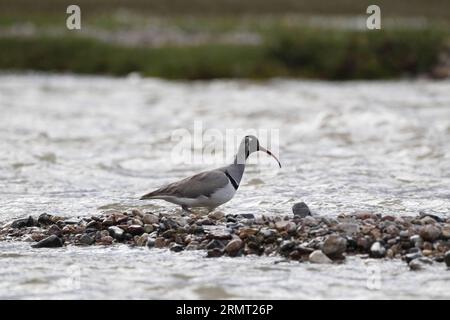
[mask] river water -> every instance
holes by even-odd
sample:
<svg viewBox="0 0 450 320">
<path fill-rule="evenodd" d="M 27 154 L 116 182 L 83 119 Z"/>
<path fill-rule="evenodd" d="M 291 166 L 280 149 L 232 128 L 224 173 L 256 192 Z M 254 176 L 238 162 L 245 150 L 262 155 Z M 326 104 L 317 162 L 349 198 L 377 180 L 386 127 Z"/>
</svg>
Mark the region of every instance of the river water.
<svg viewBox="0 0 450 320">
<path fill-rule="evenodd" d="M 0 74 L 0 223 L 16 218 L 45 212 L 65 216 L 86 216 L 111 208 L 119 209 L 140 208 L 156 212 L 178 213 L 178 207 L 161 201 L 145 202 L 137 200 L 140 195 L 161 185 L 203 170 L 226 164 L 232 159 L 236 145 L 230 142 L 239 140 L 246 132 L 255 134 L 279 156 L 284 168 L 278 169 L 274 161 L 265 155 L 252 156 L 240 188 L 234 199 L 220 208 L 226 213 L 289 214 L 293 203 L 304 200 L 317 215 L 334 215 L 362 210 L 395 215 L 414 215 L 421 211 L 448 216 L 450 204 L 450 81 L 323 82 L 276 80 L 261 83 L 242 81 L 174 82 L 137 77 L 117 78 L 35 74 L 14 75 Z M 28 243 L 0 243 L 0 298 L 7 298 L 313 298 L 450 298 L 450 274 L 443 265 L 436 264 L 421 272 L 410 272 L 404 263 L 396 261 L 376 261 L 352 258 L 342 265 L 326 266 L 281 262 L 279 258 L 259 257 L 205 259 L 202 252 L 177 253 L 122 246 L 95 248 L 30 249 Z M 213 155 L 208 151 L 221 136 L 225 139 L 225 154 L 219 147 Z M 179 136 L 193 142 L 192 151 L 180 147 Z"/>
</svg>

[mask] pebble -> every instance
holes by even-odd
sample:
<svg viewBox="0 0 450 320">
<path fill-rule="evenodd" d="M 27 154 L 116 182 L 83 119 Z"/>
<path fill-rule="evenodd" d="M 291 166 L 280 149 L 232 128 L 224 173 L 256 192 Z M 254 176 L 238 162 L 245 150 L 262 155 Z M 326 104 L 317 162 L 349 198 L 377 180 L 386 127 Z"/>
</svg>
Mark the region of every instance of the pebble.
<svg viewBox="0 0 450 320">
<path fill-rule="evenodd" d="M 437 239 L 438 239 L 441 234 L 441 229 L 434 225 L 430 224 L 423 226 L 420 230 L 420 235 L 424 240 L 429 241 L 433 241 Z"/>
<path fill-rule="evenodd" d="M 32 245 L 33 248 L 49 248 L 62 247 L 63 245 L 63 241 L 59 237 L 55 235 L 52 235 L 48 237 L 44 239 L 43 239 L 37 243 Z"/>
<path fill-rule="evenodd" d="M 417 258 L 410 261 L 408 265 L 409 265 L 410 269 L 414 271 L 422 270 L 426 265 L 428 265 L 432 264 L 432 262 L 429 258 L 423 257 L 419 257 L 421 258 Z"/>
<path fill-rule="evenodd" d="M 115 239 L 119 241 L 123 239 L 124 237 L 124 230 L 116 226 L 112 226 L 108 228 L 109 235 L 113 237 Z"/>
<path fill-rule="evenodd" d="M 79 240 L 80 243 L 86 245 L 92 245 L 95 241 L 92 237 L 86 234 L 84 234 L 84 236 L 83 234 Z"/>
<path fill-rule="evenodd" d="M 208 218 L 215 220 L 220 220 L 224 218 L 225 214 L 221 211 L 214 211 L 208 214 Z"/>
<path fill-rule="evenodd" d="M 422 254 L 419 252 L 415 252 L 413 253 L 409 253 L 405 255 L 405 261 L 408 263 L 415 259 L 422 257 Z"/>
<path fill-rule="evenodd" d="M 134 236 L 136 235 L 140 235 L 144 233 L 144 227 L 140 225 L 136 224 L 135 224 L 127 227 L 126 231 L 132 235 Z"/>
<path fill-rule="evenodd" d="M 374 258 L 383 258 L 386 254 L 386 250 L 383 245 L 379 242 L 374 242 L 371 247 L 370 250 L 370 256 Z"/>
<path fill-rule="evenodd" d="M 184 250 L 184 247 L 182 245 L 178 244 L 174 244 L 170 246 L 170 250 L 174 252 L 180 252 Z"/>
<path fill-rule="evenodd" d="M 445 262 L 447 267 L 450 267 L 450 251 L 447 251 L 444 256 L 444 262 Z"/>
<path fill-rule="evenodd" d="M 61 228 L 60 228 L 55 224 L 54 224 L 50 226 L 48 230 L 48 234 L 53 235 L 60 236 L 62 235 L 62 231 Z"/>
<path fill-rule="evenodd" d="M 325 255 L 321 250 L 314 250 L 309 256 L 309 261 L 312 263 L 323 264 L 327 264 L 332 263 L 332 260 Z"/>
<path fill-rule="evenodd" d="M 243 245 L 243 241 L 240 239 L 232 239 L 225 247 L 225 249 L 224 249 L 227 254 L 232 257 L 236 256 L 239 252 Z"/>
<path fill-rule="evenodd" d="M 113 237 L 109 236 L 104 236 L 100 238 L 99 243 L 101 244 L 108 245 L 112 244 L 113 240 L 114 240 Z"/>
<path fill-rule="evenodd" d="M 441 232 L 442 230 L 442 237 L 447 238 L 445 239 L 450 239 L 450 225 L 447 224 L 443 226 Z"/>
<path fill-rule="evenodd" d="M 323 244 L 322 249 L 323 253 L 327 256 L 332 259 L 342 259 L 343 257 L 343 253 L 346 251 L 347 247 L 347 239 L 337 235 L 329 235 Z"/>
<path fill-rule="evenodd" d="M 146 245 L 148 248 L 152 248 L 155 247 L 155 239 L 153 238 L 148 238 Z"/>
<path fill-rule="evenodd" d="M 35 222 L 32 216 L 27 217 L 29 218 L 20 219 L 13 221 L 13 223 L 11 225 L 12 228 L 18 228 L 31 227 L 35 225 Z"/>
<path fill-rule="evenodd" d="M 298 202 L 300 203 L 295 203 L 292 208 L 292 211 L 295 217 L 296 216 L 303 218 L 307 216 L 311 216 L 311 213 L 309 207 L 303 202 Z"/>
<path fill-rule="evenodd" d="M 144 224 L 150 224 L 150 225 L 159 223 L 159 220 L 157 216 L 156 215 L 147 213 L 146 215 L 145 213 L 142 219 L 142 220 Z"/>
<path fill-rule="evenodd" d="M 305 216 L 307 217 L 303 218 L 303 224 L 307 226 L 314 226 L 318 224 L 317 218 L 316 220 L 314 217 L 310 216 Z"/>
<path fill-rule="evenodd" d="M 347 235 L 349 236 L 353 236 L 354 235 L 360 231 L 360 228 L 358 224 L 354 223 L 351 223 L 346 222 L 342 223 L 339 223 L 336 227 L 337 230 L 343 232 Z"/>
<path fill-rule="evenodd" d="M 218 257 L 222 256 L 223 255 L 223 251 L 222 250 L 218 248 L 213 248 L 215 249 L 211 249 L 207 251 L 207 257 L 211 258 Z"/>
</svg>

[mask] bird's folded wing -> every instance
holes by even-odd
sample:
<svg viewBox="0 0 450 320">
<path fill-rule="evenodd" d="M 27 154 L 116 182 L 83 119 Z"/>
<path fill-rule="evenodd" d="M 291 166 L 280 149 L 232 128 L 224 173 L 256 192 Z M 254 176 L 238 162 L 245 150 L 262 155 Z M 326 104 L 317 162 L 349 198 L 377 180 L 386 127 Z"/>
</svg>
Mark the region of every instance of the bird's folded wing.
<svg viewBox="0 0 450 320">
<path fill-rule="evenodd" d="M 204 196 L 208 197 L 219 189 L 226 186 L 229 182 L 228 178 L 223 171 L 217 170 L 206 171 L 173 183 L 167 185 L 148 194 L 144 195 L 141 199 L 147 199 L 162 196 L 173 196 L 185 198 L 196 198 L 200 196 Z"/>
</svg>

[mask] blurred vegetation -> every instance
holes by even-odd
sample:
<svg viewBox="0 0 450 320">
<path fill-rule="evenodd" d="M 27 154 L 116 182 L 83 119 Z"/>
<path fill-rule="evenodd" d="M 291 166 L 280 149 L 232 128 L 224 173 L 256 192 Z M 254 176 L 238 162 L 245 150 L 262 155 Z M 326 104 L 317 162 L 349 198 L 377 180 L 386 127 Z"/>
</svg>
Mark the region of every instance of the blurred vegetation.
<svg viewBox="0 0 450 320">
<path fill-rule="evenodd" d="M 352 28 L 310 24 L 310 17 L 325 17 L 322 22 L 337 17 L 352 19 L 356 15 L 364 17 L 367 6 L 373 2 L 369 0 L 341 0 L 332 2 L 307 0 L 131 0 L 77 0 L 82 10 L 82 31 L 69 31 L 65 28 L 66 8 L 73 1 L 59 0 L 0 0 L 0 70 L 31 70 L 96 74 L 124 75 L 136 71 L 143 75 L 175 79 L 241 78 L 298 77 L 339 80 L 344 79 L 381 79 L 429 74 L 437 64 L 439 56 L 449 52 L 450 27 L 450 1 L 446 0 L 381 0 L 376 3 L 382 7 L 383 28 L 380 32 Z M 139 38 L 133 43 L 105 37 L 116 32 L 130 31 L 131 35 L 150 28 L 189 36 L 209 36 L 200 42 L 164 43 L 157 45 L 139 42 Z M 258 41 L 222 41 L 229 35 L 257 35 Z M 409 19 L 406 26 L 396 25 L 400 18 Z M 16 34 L 25 27 L 32 31 Z M 390 16 L 391 24 L 385 23 Z"/>
</svg>

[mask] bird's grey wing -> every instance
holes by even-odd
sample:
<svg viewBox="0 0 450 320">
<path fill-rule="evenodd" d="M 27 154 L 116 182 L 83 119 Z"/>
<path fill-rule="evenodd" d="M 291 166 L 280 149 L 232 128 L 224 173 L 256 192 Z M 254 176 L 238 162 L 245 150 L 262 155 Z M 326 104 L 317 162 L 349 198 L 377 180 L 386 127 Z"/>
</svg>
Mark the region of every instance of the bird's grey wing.
<svg viewBox="0 0 450 320">
<path fill-rule="evenodd" d="M 163 196 L 173 196 L 185 198 L 196 198 L 200 196 L 204 196 L 208 197 L 217 190 L 227 185 L 229 182 L 228 178 L 224 172 L 220 170 L 214 170 L 210 171 L 206 171 L 173 183 L 167 185 L 143 196 L 141 199 L 148 199 Z"/>
</svg>

